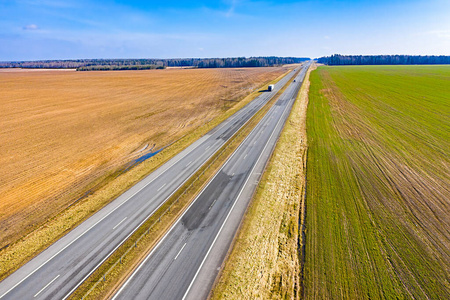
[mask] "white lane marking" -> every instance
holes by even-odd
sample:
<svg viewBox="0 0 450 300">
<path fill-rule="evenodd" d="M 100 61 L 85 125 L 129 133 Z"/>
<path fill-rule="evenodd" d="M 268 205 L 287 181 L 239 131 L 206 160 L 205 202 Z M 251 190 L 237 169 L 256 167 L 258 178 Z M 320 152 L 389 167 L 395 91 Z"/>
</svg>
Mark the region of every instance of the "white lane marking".
<svg viewBox="0 0 450 300">
<path fill-rule="evenodd" d="M 186 298 L 190 290 L 200 271 L 207 258 L 215 243 L 222 230 L 228 219 L 235 206 L 238 201 L 237 201 L 242 193 L 250 178 L 259 161 L 264 153 L 265 150 L 269 144 L 269 142 L 274 134 L 276 129 L 279 125 L 281 121 L 283 116 L 286 112 L 286 111 L 289 106 L 290 105 L 286 105 L 286 107 L 282 115 L 276 125 L 275 125 L 271 135 L 270 136 L 267 140 L 266 144 L 253 167 L 241 190 L 236 198 L 236 200 L 233 204 L 230 210 L 220 228 L 207 253 L 206 254 L 200 266 L 197 270 L 195 275 L 184 295 L 182 299 L 183 300 Z"/>
<path fill-rule="evenodd" d="M 165 185 L 166 187 L 166 183 L 160 187 L 157 191 L 160 191 Z"/>
<path fill-rule="evenodd" d="M 215 199 L 209 208 L 209 210 L 212 208 L 215 203 L 216 203 L 217 199 Z"/>
<path fill-rule="evenodd" d="M 61 276 L 59 275 L 56 276 L 56 277 L 45 286 L 37 293 L 33 296 L 36 297 L 50 285 L 59 277 Z"/>
<path fill-rule="evenodd" d="M 232 175 L 232 178 L 235 174 L 236 173 L 232 173 L 231 177 Z"/>
<path fill-rule="evenodd" d="M 207 151 L 210 147 L 210 145 L 206 147 L 206 149 Z"/>
<path fill-rule="evenodd" d="M 191 161 L 185 166 L 187 167 L 193 162 Z"/>
<path fill-rule="evenodd" d="M 176 260 L 186 245 L 186 243 L 185 243 L 180 250 L 174 259 L 175 260 Z"/>
<path fill-rule="evenodd" d="M 247 153 L 244 157 L 245 160 L 246 158 L 248 154 Z"/>
<path fill-rule="evenodd" d="M 128 218 L 126 217 L 121 221 L 114 227 L 113 226 L 113 231 L 115 229 L 123 222 Z"/>
</svg>

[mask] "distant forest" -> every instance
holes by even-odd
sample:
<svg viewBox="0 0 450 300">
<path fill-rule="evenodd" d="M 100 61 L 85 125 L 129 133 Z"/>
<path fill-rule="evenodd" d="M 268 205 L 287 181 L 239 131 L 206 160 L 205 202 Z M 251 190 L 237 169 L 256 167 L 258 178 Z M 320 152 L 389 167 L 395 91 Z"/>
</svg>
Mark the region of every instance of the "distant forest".
<svg viewBox="0 0 450 300">
<path fill-rule="evenodd" d="M 300 63 L 310 58 L 286 57 L 237 57 L 235 58 L 208 58 L 204 59 L 200 58 L 174 59 L 89 59 L 67 60 L 24 61 L 4 62 L 0 62 L 0 68 L 40 68 L 63 69 L 75 68 L 82 71 L 93 70 L 112 70 L 135 69 L 148 69 L 153 68 L 176 67 L 216 68 L 254 67 L 260 67 L 275 66 L 287 64 Z"/>
<path fill-rule="evenodd" d="M 120 70 L 138 70 L 159 69 L 163 69 L 166 67 L 159 65 L 92 65 L 90 66 L 82 66 L 75 69 L 78 71 L 101 71 Z"/>
<path fill-rule="evenodd" d="M 422 56 L 400 55 L 376 55 L 372 56 L 350 55 L 342 55 L 337 54 L 327 57 L 322 57 L 317 60 L 320 63 L 331 65 L 401 65 L 424 64 L 450 64 L 450 56 Z"/>
</svg>

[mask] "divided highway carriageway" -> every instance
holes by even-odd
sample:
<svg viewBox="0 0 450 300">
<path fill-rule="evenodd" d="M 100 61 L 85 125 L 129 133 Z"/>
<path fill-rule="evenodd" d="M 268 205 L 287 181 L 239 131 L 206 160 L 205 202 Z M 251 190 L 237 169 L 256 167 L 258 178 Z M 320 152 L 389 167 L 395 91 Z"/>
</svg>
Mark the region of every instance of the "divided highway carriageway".
<svg viewBox="0 0 450 300">
<path fill-rule="evenodd" d="M 157 245 L 136 269 L 114 296 L 113 300 L 144 299 L 207 299 L 209 293 L 218 274 L 235 235 L 265 167 L 269 159 L 299 91 L 309 64 L 308 62 L 298 75 L 254 129 L 246 138 L 189 207 Z"/>
<path fill-rule="evenodd" d="M 243 126 L 262 107 L 297 73 L 292 70 L 275 85 L 274 91 L 261 93 L 258 97 L 166 163 L 94 215 L 78 226 L 0 283 L 0 299 L 65 299 L 122 244 L 180 187 Z M 191 245 L 187 244 L 183 255 L 192 251 Z M 196 221 L 191 219 L 182 224 L 190 224 L 195 227 Z M 240 171 L 236 171 L 234 179 L 241 178 Z M 220 200 L 214 210 L 222 206 Z M 193 213 L 187 213 L 184 218 Z"/>
</svg>

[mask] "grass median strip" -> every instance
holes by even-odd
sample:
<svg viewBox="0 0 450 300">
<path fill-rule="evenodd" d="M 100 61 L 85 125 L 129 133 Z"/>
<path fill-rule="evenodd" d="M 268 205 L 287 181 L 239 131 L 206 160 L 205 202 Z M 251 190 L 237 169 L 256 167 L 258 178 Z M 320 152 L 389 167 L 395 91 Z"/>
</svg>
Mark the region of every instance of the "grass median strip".
<svg viewBox="0 0 450 300">
<path fill-rule="evenodd" d="M 0 280 L 6 277 L 72 229 L 142 179 L 196 140 L 202 136 L 258 96 L 260 88 L 243 99 L 230 108 L 223 108 L 227 109 L 219 116 L 211 121 L 204 124 L 170 145 L 157 155 L 147 160 L 127 171 L 119 176 L 117 171 L 113 172 L 102 177 L 91 185 L 101 187 L 95 193 L 81 200 L 56 216 L 48 220 L 45 224 L 19 240 L 0 251 L 0 262 L 2 267 L 0 270 Z M 288 73 L 286 73 L 275 80 L 267 83 L 263 86 L 277 82 Z"/>
<path fill-rule="evenodd" d="M 300 283 L 299 234 L 299 221 L 303 200 L 305 155 L 306 151 L 306 132 L 305 125 L 309 70 L 303 85 L 268 165 L 242 223 L 240 231 L 236 237 L 233 248 L 211 294 L 211 299 L 298 299 L 300 294 Z"/>
<path fill-rule="evenodd" d="M 119 286 L 146 255 L 155 245 L 187 207 L 203 187 L 246 137 L 257 124 L 275 102 L 278 97 L 285 89 L 291 81 L 280 91 L 279 91 L 275 97 L 268 103 L 242 128 L 235 134 L 229 142 L 225 145 L 173 195 L 166 201 L 164 205 L 141 226 L 104 264 L 89 277 L 71 297 L 71 299 L 79 299 L 80 297 L 95 298 L 106 298 L 110 297 L 115 288 Z"/>
</svg>

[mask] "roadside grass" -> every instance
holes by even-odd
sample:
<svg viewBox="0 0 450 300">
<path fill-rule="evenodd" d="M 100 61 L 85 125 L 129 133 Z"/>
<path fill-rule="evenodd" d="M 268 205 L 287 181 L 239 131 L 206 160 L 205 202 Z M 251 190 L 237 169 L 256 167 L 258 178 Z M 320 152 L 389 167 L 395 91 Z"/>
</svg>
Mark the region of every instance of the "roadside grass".
<svg viewBox="0 0 450 300">
<path fill-rule="evenodd" d="M 274 83 L 278 81 L 287 74 L 287 72 L 274 80 L 267 82 L 258 89 L 244 97 L 239 101 L 227 106 L 221 105 L 222 113 L 210 121 L 198 127 L 191 130 L 186 134 L 167 147 L 157 155 L 152 157 L 119 176 L 117 170 L 110 171 L 90 184 L 87 189 L 93 186 L 98 188 L 95 192 L 82 199 L 56 215 L 50 218 L 42 225 L 33 230 L 27 235 L 19 239 L 7 247 L 0 250 L 0 280 L 6 277 L 79 224 L 149 174 L 189 145 L 212 129 L 252 100 L 259 95 L 259 90 L 268 84 Z"/>
<path fill-rule="evenodd" d="M 304 299 L 450 299 L 449 271 L 450 267 L 450 117 L 450 66 L 355 66 L 349 67 L 321 67 L 312 73 L 307 120 L 308 147 L 307 176 L 306 252 L 304 274 Z"/>
<path fill-rule="evenodd" d="M 247 124 L 242 128 L 215 154 L 169 199 L 165 203 L 162 207 L 131 236 L 122 246 L 118 248 L 110 258 L 103 263 L 68 299 L 107 299 L 111 298 L 133 271 L 146 256 L 192 202 L 198 194 L 214 175 L 217 171 L 236 149 L 253 129 L 273 105 L 281 94 L 293 79 L 293 77 L 261 110 L 257 112 Z M 128 250 L 134 247 L 135 251 Z"/>
<path fill-rule="evenodd" d="M 299 223 L 303 211 L 306 153 L 307 142 L 306 137 L 306 109 L 308 104 L 309 70 L 306 78 L 269 162 L 235 239 L 233 247 L 210 295 L 210 299 L 299 299 L 301 295 L 301 257 L 298 253 L 302 243 L 299 233 Z"/>
</svg>

